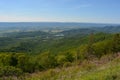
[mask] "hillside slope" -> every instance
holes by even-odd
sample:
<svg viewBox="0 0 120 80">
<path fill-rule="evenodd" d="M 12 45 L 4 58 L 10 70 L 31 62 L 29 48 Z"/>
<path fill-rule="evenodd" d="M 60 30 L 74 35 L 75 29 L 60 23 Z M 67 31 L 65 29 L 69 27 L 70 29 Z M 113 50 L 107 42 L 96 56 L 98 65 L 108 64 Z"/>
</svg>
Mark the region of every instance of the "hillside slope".
<svg viewBox="0 0 120 80">
<path fill-rule="evenodd" d="M 99 63 L 104 60 L 98 61 L 98 63 L 93 63 L 93 60 L 92 62 L 88 61 L 82 62 L 84 63 L 78 66 L 73 66 L 68 68 L 56 69 L 51 69 L 47 71 L 38 73 L 33 73 L 35 74 L 29 75 L 31 76 L 30 78 L 28 77 L 27 76 L 26 80 L 119 80 L 120 78 L 120 57 L 117 57 L 108 62 L 103 62 L 105 63 L 97 64 Z M 106 58 L 107 60 L 107 57 Z"/>
</svg>

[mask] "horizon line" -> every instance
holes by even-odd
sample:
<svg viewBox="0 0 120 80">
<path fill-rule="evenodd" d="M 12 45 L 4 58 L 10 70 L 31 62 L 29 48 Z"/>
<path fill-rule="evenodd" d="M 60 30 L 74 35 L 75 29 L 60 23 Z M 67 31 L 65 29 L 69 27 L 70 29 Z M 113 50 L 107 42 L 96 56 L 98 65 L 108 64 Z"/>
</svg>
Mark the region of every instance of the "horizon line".
<svg viewBox="0 0 120 80">
<path fill-rule="evenodd" d="M 60 21 L 10 21 L 12 22 L 8 21 L 2 21 L 4 22 L 0 21 L 0 23 L 83 23 L 96 24 L 119 24 L 120 26 L 120 23 L 113 23 L 105 22 L 107 23 L 99 22 L 69 22 L 65 21 L 67 22 L 63 21 L 64 22 Z"/>
</svg>

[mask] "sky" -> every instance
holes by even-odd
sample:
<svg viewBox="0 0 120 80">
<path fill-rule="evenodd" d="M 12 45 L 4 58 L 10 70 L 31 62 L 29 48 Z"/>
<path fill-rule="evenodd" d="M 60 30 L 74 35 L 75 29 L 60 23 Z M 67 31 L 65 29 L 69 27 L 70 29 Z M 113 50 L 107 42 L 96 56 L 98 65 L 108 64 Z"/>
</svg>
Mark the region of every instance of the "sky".
<svg viewBox="0 0 120 80">
<path fill-rule="evenodd" d="M 120 23 L 120 0 L 0 0 L 0 22 L 77 22 L 102 23 Z"/>
</svg>

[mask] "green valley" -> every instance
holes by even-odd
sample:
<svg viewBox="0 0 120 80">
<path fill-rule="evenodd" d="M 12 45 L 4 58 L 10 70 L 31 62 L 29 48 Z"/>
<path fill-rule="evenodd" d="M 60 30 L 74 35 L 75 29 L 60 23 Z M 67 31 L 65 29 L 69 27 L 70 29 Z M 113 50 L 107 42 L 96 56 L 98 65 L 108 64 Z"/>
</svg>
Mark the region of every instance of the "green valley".
<svg viewBox="0 0 120 80">
<path fill-rule="evenodd" d="M 113 27 L 108 29 L 107 30 L 105 26 L 101 28 L 85 28 L 77 29 L 65 30 L 61 32 L 56 32 L 54 33 L 50 32 L 36 31 L 18 32 L 14 32 L 6 33 L 1 37 L 0 38 L 0 79 L 3 80 L 119 80 L 119 78 L 120 72 L 119 74 L 120 66 L 120 62 L 119 58 L 120 54 L 120 33 L 116 31 L 115 33 L 116 28 L 119 32 L 120 28 L 118 27 Z M 104 29 L 104 31 L 100 30 Z"/>
</svg>

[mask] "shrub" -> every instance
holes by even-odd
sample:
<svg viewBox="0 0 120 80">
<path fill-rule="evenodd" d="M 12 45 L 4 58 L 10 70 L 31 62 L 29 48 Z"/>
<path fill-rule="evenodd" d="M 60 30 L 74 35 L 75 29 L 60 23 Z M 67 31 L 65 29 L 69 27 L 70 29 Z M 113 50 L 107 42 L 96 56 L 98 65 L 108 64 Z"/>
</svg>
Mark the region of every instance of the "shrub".
<svg viewBox="0 0 120 80">
<path fill-rule="evenodd" d="M 10 66 L 3 66 L 5 67 L 0 67 L 0 77 L 7 76 L 19 76 L 23 74 L 22 70 L 21 69 Z"/>
</svg>

